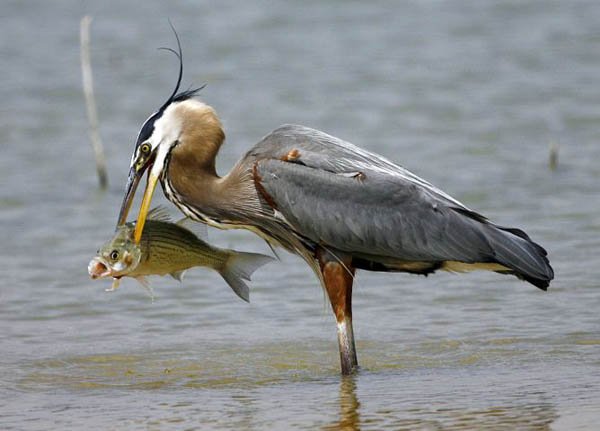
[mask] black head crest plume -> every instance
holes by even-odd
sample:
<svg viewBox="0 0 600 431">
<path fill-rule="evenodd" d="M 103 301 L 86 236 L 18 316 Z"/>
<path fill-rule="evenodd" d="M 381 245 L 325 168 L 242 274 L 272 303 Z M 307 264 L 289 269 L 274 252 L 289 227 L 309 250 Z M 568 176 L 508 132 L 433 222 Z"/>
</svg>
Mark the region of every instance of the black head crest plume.
<svg viewBox="0 0 600 431">
<path fill-rule="evenodd" d="M 181 44 L 177 33 L 171 21 L 169 19 L 169 24 L 175 36 L 177 43 L 177 51 L 171 48 L 165 47 L 157 48 L 159 49 L 168 51 L 174 54 L 179 59 L 179 71 L 176 85 L 172 93 L 167 100 L 161 107 L 158 112 L 164 111 L 169 104 L 173 102 L 182 101 L 190 98 L 194 96 L 207 85 L 205 84 L 200 87 L 188 90 L 178 93 L 183 75 L 183 61 Z"/>
</svg>

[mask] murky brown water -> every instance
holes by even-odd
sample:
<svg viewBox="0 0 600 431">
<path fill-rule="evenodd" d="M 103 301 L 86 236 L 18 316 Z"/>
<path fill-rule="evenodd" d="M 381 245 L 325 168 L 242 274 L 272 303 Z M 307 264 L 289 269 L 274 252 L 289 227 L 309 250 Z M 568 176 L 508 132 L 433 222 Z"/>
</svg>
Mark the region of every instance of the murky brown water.
<svg viewBox="0 0 600 431">
<path fill-rule="evenodd" d="M 100 3 L 42 2 L 5 2 L 0 19 L 2 70 L 0 116 L 0 222 L 2 238 L 0 280 L 0 429 L 213 429 L 436 430 L 471 429 L 595 430 L 600 419 L 600 262 L 600 175 L 599 6 L 594 2 L 414 2 L 399 6 L 394 2 L 313 2 L 290 5 L 257 2 L 181 3 L 148 3 L 143 9 L 112 1 Z M 334 321 L 315 278 L 299 259 L 282 252 L 282 261 L 256 273 L 249 305 L 237 299 L 217 274 L 201 269 L 190 271 L 182 285 L 168 278 L 154 278 L 155 302 L 133 281 L 125 281 L 119 291 L 106 293 L 109 282 L 92 282 L 86 275 L 87 261 L 114 228 L 134 138 L 142 122 L 169 95 L 175 80 L 175 60 L 154 48 L 174 45 L 166 17 L 172 19 L 182 39 L 186 68 L 184 86 L 208 83 L 203 97 L 219 111 L 229 135 L 218 165 L 223 172 L 254 142 L 281 123 L 292 122 L 316 127 L 392 158 L 502 225 L 520 226 L 548 249 L 557 277 L 547 294 L 509 277 L 485 273 L 429 276 L 358 274 L 354 316 L 361 373 L 351 378 L 340 378 Z M 108 193 L 98 193 L 81 91 L 78 51 L 79 17 L 92 13 L 92 53 L 102 133 L 107 149 L 111 183 Z M 249 233 L 209 231 L 212 242 L 249 251 L 269 252 L 264 243 Z M 548 170 L 548 151 L 552 141 L 560 145 L 558 170 Z"/>
</svg>

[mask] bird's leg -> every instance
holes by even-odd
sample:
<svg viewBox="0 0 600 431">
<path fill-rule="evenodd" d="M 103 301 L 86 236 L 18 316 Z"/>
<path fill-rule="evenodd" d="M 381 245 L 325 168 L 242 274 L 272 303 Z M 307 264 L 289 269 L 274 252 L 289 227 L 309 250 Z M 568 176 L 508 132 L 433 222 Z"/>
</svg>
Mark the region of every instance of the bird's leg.
<svg viewBox="0 0 600 431">
<path fill-rule="evenodd" d="M 354 269 L 351 265 L 351 259 L 346 256 L 341 256 L 335 255 L 323 249 L 319 249 L 317 253 L 317 258 L 319 262 L 323 282 L 329 298 L 337 323 L 337 331 L 340 354 L 342 374 L 346 375 L 352 373 L 358 369 L 358 365 L 352 323 L 352 311 L 351 304 Z"/>
</svg>

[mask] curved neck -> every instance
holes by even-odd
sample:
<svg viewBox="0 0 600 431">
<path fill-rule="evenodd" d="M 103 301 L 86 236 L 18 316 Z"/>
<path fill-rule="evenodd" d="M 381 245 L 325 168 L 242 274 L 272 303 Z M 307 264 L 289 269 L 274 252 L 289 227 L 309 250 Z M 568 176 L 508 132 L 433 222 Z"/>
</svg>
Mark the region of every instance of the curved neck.
<svg viewBox="0 0 600 431">
<path fill-rule="evenodd" d="M 219 133 L 212 136 L 208 136 L 201 130 L 194 131 L 193 135 L 186 134 L 186 138 L 182 139 L 172 148 L 170 164 L 175 164 L 175 172 L 170 174 L 171 178 L 182 176 L 190 175 L 195 177 L 202 174 L 218 178 L 215 165 L 216 157 L 225 137 L 221 129 L 217 129 Z"/>
<path fill-rule="evenodd" d="M 226 220 L 236 223 L 242 222 L 247 214 L 252 212 L 259 200 L 254 187 L 252 174 L 243 159 L 222 179 L 216 174 L 215 161 L 219 150 L 225 138 L 221 123 L 213 109 L 209 106 L 196 101 L 179 104 L 174 111 L 180 125 L 178 143 L 172 148 L 163 181 L 168 198 L 188 214 L 192 213 L 203 219 Z"/>
<path fill-rule="evenodd" d="M 181 169 L 176 172 L 175 178 L 180 175 L 194 175 L 201 171 L 216 177 L 215 160 L 218 152 L 225 139 L 225 135 L 220 121 L 214 110 L 209 106 L 198 101 L 190 100 L 175 106 L 171 114 L 174 118 L 173 123 L 179 124 L 177 143 L 171 150 L 171 158 L 175 161 L 176 169 Z"/>
<path fill-rule="evenodd" d="M 190 207 L 211 219 L 239 222 L 243 213 L 242 208 L 246 208 L 258 200 L 249 171 L 240 163 L 236 164 L 228 174 L 221 178 L 217 174 L 215 167 L 215 160 L 222 142 L 215 142 L 205 141 L 200 144 L 197 140 L 196 145 L 187 145 L 183 143 L 173 148 L 169 162 L 167 176 L 169 185 L 176 197 L 167 196 L 179 206 Z"/>
</svg>

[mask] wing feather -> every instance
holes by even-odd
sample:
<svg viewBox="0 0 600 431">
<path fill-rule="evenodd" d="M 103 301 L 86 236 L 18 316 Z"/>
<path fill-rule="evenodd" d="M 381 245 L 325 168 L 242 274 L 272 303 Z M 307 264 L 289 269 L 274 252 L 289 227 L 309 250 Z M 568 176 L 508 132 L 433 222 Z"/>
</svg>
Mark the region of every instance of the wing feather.
<svg viewBox="0 0 600 431">
<path fill-rule="evenodd" d="M 301 126 L 287 125 L 275 130 L 252 149 L 249 154 L 255 161 L 255 168 L 260 178 L 260 185 L 290 228 L 313 242 L 377 261 L 428 262 L 498 263 L 543 289 L 554 276 L 544 249 L 530 240 L 522 230 L 496 226 L 434 186 L 403 168 L 378 155 L 371 153 L 324 133 Z"/>
<path fill-rule="evenodd" d="M 378 172 L 367 171 L 364 175 L 364 179 L 360 180 L 303 165 L 276 160 L 263 160 L 258 163 L 258 171 L 262 179 L 261 184 L 276 204 L 278 209 L 293 228 L 316 243 L 328 245 L 344 251 L 394 257 L 404 260 L 422 260 L 431 261 L 454 260 L 474 262 L 486 254 L 490 255 L 491 247 L 475 221 L 465 217 L 432 199 L 429 194 L 413 184 Z"/>
</svg>

